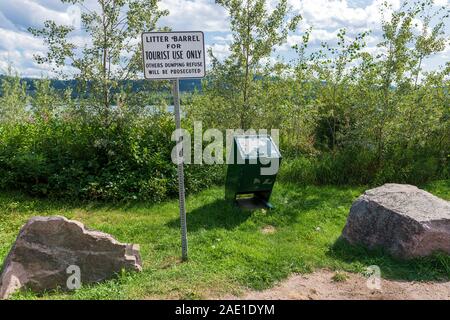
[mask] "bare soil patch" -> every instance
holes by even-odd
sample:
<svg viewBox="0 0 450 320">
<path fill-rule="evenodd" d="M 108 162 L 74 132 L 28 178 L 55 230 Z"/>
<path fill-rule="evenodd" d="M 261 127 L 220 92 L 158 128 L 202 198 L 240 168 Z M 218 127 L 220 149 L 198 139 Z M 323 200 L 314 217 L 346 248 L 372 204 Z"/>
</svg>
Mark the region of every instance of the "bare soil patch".
<svg viewBox="0 0 450 320">
<path fill-rule="evenodd" d="M 294 275 L 281 282 L 273 288 L 261 291 L 248 291 L 239 296 L 226 296 L 221 298 L 228 299 L 263 299 L 298 300 L 318 300 L 322 299 L 329 300 L 343 299 L 384 300 L 405 300 L 428 299 L 450 300 L 450 281 L 444 282 L 412 282 L 381 279 L 381 290 L 369 289 L 367 285 L 367 278 L 360 274 L 338 272 L 345 275 L 345 280 L 339 281 L 332 280 L 336 272 L 328 270 L 319 270 L 313 273 L 304 275 Z"/>
<path fill-rule="evenodd" d="M 275 227 L 271 225 L 266 225 L 268 226 L 264 226 L 261 230 L 261 233 L 266 234 L 271 234 L 276 232 L 276 228 Z"/>
</svg>

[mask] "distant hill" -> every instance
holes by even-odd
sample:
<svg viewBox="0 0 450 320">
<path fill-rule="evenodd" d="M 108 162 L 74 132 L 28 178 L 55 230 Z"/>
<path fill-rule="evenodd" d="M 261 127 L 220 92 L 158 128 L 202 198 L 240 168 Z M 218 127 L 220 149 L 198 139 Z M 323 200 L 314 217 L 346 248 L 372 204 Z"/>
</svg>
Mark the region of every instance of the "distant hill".
<svg viewBox="0 0 450 320">
<path fill-rule="evenodd" d="M 192 92 L 195 90 L 201 91 L 201 79 L 188 79 L 186 80 L 180 80 L 180 92 Z M 77 84 L 77 80 L 64 80 L 52 79 L 51 82 L 52 87 L 59 91 L 63 91 L 68 88 L 75 89 Z M 31 95 L 33 95 L 36 89 L 35 85 L 35 81 L 40 79 L 26 78 L 21 78 L 21 81 L 26 83 L 27 88 L 27 92 Z M 142 86 L 145 80 L 138 80 L 136 81 L 132 81 L 132 86 L 134 91 L 138 91 Z M 5 77 L 4 75 L 0 75 L 0 83 Z M 0 89 L 0 95 L 2 95 L 1 88 Z"/>
</svg>

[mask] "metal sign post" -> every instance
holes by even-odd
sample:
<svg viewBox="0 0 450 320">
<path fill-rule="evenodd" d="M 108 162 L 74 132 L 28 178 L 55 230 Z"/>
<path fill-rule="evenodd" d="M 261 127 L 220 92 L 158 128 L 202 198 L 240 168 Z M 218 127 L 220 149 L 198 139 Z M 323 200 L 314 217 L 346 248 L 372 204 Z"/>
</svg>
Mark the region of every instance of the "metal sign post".
<svg viewBox="0 0 450 320">
<path fill-rule="evenodd" d="M 182 254 L 182 259 L 183 261 L 187 260 L 188 256 L 187 231 L 186 219 L 185 202 L 184 174 L 184 168 L 183 161 L 178 161 L 178 173 L 179 195 L 179 205 L 181 228 Z M 175 117 L 176 129 L 181 129 L 180 103 L 179 92 L 179 80 L 175 79 L 173 82 L 173 87 L 174 107 Z M 182 158 L 183 156 L 182 143 L 181 145 L 182 136 L 180 135 L 177 142 L 177 156 Z"/>
<path fill-rule="evenodd" d="M 142 40 L 144 71 L 144 78 L 152 80 L 172 80 L 173 86 L 174 108 L 176 129 L 181 129 L 180 99 L 179 90 L 179 79 L 188 78 L 203 78 L 205 75 L 205 57 L 204 36 L 203 32 L 197 31 L 183 31 L 179 32 L 148 32 L 142 34 Z M 185 204 L 184 172 L 183 161 L 180 161 L 183 156 L 182 143 L 182 136 L 180 135 L 177 140 L 177 161 L 179 192 L 179 202 L 181 229 L 182 255 L 182 260 L 186 261 L 188 257 L 187 228 Z"/>
</svg>

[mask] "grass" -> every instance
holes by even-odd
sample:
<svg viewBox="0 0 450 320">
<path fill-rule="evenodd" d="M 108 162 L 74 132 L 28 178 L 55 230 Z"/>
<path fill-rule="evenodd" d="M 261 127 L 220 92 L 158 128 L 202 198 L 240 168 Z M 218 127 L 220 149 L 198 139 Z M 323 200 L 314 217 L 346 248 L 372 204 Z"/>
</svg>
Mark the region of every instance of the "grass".
<svg viewBox="0 0 450 320">
<path fill-rule="evenodd" d="M 29 217 L 37 215 L 61 215 L 81 221 L 89 227 L 98 229 L 111 234 L 120 241 L 140 244 L 144 267 L 142 273 L 122 273 L 117 279 L 94 285 L 84 286 L 75 293 L 53 292 L 38 296 L 29 292 L 21 292 L 14 295 L 13 299 L 125 299 L 170 298 L 193 299 L 213 297 L 229 294 L 238 294 L 247 288 L 258 289 L 268 288 L 292 273 L 306 273 L 318 268 L 327 268 L 337 271 L 363 272 L 368 265 L 379 265 L 384 278 L 412 280 L 437 280 L 450 278 L 450 258 L 439 254 L 429 258 L 406 261 L 398 261 L 380 251 L 368 251 L 362 248 L 352 247 L 338 240 L 352 202 L 364 191 L 365 187 L 304 186 L 280 183 L 274 189 L 272 203 L 277 207 L 273 210 L 241 211 L 223 200 L 223 188 L 216 187 L 187 198 L 188 218 L 189 262 L 180 263 L 180 236 L 177 200 L 155 205 L 142 204 L 110 205 L 99 203 L 71 203 L 32 198 L 16 193 L 0 193 L 0 260 L 5 258 L 20 228 Z M 450 199 L 450 181 L 440 181 L 422 187 L 443 198 Z M 271 227 L 275 232 L 262 232 L 267 226 Z"/>
<path fill-rule="evenodd" d="M 333 275 L 332 280 L 335 282 L 344 282 L 348 280 L 348 275 L 344 273 L 340 272 L 338 272 Z"/>
</svg>

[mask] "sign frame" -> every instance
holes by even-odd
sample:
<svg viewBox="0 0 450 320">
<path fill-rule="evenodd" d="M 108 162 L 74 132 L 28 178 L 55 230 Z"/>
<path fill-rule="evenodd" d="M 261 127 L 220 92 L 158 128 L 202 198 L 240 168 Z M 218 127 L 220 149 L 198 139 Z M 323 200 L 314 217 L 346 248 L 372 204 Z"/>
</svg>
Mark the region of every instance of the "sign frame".
<svg viewBox="0 0 450 320">
<path fill-rule="evenodd" d="M 206 77 L 206 58 L 205 37 L 203 31 L 153 31 L 149 32 L 141 32 L 142 53 L 142 57 L 144 73 L 144 80 L 169 80 L 192 79 L 201 79 Z M 203 58 L 203 75 L 197 77 L 189 76 L 183 77 L 182 75 L 178 77 L 162 77 L 148 78 L 145 71 L 146 69 L 145 65 L 146 59 L 145 60 L 144 39 L 145 34 L 161 34 L 165 34 L 194 33 L 200 33 L 202 38 Z"/>
</svg>

